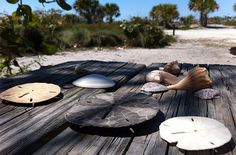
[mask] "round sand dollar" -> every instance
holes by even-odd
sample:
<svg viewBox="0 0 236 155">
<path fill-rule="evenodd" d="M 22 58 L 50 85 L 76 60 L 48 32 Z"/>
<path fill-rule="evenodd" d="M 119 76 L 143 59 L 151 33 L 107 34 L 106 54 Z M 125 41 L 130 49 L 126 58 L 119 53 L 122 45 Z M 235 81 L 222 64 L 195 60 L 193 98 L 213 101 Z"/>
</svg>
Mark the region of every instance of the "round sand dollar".
<svg viewBox="0 0 236 155">
<path fill-rule="evenodd" d="M 104 93 L 85 98 L 80 99 L 79 103 L 71 108 L 65 115 L 65 118 L 70 124 L 78 126 L 94 127 L 115 128 L 125 127 L 135 125 L 151 119 L 156 116 L 159 111 L 159 106 L 156 99 L 147 95 L 140 93 Z"/>
<path fill-rule="evenodd" d="M 4 100 L 17 103 L 22 103 L 29 104 L 41 102 L 46 101 L 56 96 L 60 93 L 61 90 L 60 87 L 54 84 L 42 83 L 28 83 L 26 84 L 18 85 L 8 89 L 1 93 L 0 96 L 1 99 Z"/>
<path fill-rule="evenodd" d="M 170 143 L 177 143 L 177 147 L 184 150 L 194 151 L 203 150 L 213 149 L 222 146 L 231 140 L 232 137 L 230 131 L 221 123 L 216 120 L 204 117 L 193 117 L 187 116 L 189 117 L 177 117 L 169 119 L 161 123 L 160 128 L 160 137 Z"/>
</svg>

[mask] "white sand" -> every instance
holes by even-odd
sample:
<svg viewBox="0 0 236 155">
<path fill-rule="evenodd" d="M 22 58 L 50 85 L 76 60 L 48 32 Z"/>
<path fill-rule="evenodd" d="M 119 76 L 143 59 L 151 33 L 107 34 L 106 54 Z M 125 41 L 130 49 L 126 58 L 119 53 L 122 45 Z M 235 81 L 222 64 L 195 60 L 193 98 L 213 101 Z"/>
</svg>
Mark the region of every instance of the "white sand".
<svg viewBox="0 0 236 155">
<path fill-rule="evenodd" d="M 97 50 L 97 47 L 93 50 L 80 51 L 70 52 L 61 52 L 55 55 L 51 56 L 41 56 L 40 63 L 45 66 L 48 65 L 53 65 L 64 62 L 68 61 L 89 60 L 117 61 L 131 62 L 140 63 L 148 65 L 152 63 L 156 63 L 167 62 L 174 60 L 178 60 L 180 62 L 199 64 L 227 64 L 236 65 L 236 57 L 230 54 L 229 49 L 231 47 L 236 46 L 236 29 L 230 28 L 224 28 L 222 29 L 206 29 L 184 30 L 176 30 L 176 34 L 179 41 L 171 46 L 165 48 L 159 49 L 143 49 L 139 48 L 135 49 L 125 49 L 119 48 L 111 50 L 112 49 L 107 49 Z M 18 59 L 21 65 L 26 65 L 31 64 L 29 68 L 34 69 L 40 68 L 38 64 L 33 61 L 37 58 L 35 57 L 24 57 Z M 167 33 L 172 33 L 172 31 L 167 31 Z"/>
</svg>

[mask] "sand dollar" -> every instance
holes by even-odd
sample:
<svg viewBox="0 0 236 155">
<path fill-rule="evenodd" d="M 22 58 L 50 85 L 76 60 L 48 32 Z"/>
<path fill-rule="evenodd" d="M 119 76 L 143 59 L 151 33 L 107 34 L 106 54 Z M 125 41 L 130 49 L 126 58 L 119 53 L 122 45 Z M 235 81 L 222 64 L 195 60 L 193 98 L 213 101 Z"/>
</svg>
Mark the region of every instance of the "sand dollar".
<svg viewBox="0 0 236 155">
<path fill-rule="evenodd" d="M 198 117 L 189 116 L 185 117 L 177 117 L 169 119 L 161 123 L 160 128 L 160 137 L 170 143 L 177 143 L 177 147 L 184 150 L 196 151 L 199 150 L 205 150 L 217 148 L 224 145 L 225 144 L 230 141 L 232 137 L 230 131 L 221 123 L 216 120 L 204 117 Z"/>
<path fill-rule="evenodd" d="M 60 93 L 61 90 L 60 87 L 54 84 L 42 83 L 28 83 L 26 84 L 18 85 L 8 89 L 1 93 L 0 96 L 1 99 L 4 100 L 17 103 L 24 103 L 29 104 L 41 102 L 48 100 L 56 96 Z"/>
<path fill-rule="evenodd" d="M 103 93 L 99 94 L 85 98 L 81 98 L 78 103 L 71 108 L 65 115 L 65 118 L 71 125 L 79 127 L 81 126 L 92 127 L 115 128 L 126 127 L 135 125 L 146 121 L 151 119 L 156 116 L 159 111 L 159 106 L 157 103 L 158 101 L 153 97 L 140 93 Z"/>
</svg>

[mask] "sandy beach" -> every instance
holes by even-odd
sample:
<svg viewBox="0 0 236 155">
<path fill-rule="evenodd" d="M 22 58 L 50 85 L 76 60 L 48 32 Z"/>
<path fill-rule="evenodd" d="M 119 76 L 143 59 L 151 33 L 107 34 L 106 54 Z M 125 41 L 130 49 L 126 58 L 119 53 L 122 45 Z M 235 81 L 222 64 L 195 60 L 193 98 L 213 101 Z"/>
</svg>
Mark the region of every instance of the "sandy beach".
<svg viewBox="0 0 236 155">
<path fill-rule="evenodd" d="M 30 69 L 34 70 L 40 67 L 35 61 L 36 60 L 40 62 L 43 66 L 59 64 L 68 61 L 91 60 L 116 61 L 120 61 L 140 63 L 148 65 L 152 63 L 156 63 L 167 62 L 177 60 L 181 62 L 199 64 L 225 64 L 236 65 L 236 57 L 230 54 L 229 48 L 236 46 L 236 29 L 228 27 L 226 28 L 205 28 L 186 30 L 176 30 L 176 36 L 178 41 L 170 46 L 164 48 L 158 49 L 129 48 L 125 48 L 103 49 L 97 48 L 85 50 L 67 51 L 60 52 L 55 55 L 49 56 L 43 55 L 39 57 L 23 57 L 18 59 L 19 63 L 24 66 L 29 65 Z M 166 33 L 172 34 L 172 30 L 168 30 Z"/>
</svg>

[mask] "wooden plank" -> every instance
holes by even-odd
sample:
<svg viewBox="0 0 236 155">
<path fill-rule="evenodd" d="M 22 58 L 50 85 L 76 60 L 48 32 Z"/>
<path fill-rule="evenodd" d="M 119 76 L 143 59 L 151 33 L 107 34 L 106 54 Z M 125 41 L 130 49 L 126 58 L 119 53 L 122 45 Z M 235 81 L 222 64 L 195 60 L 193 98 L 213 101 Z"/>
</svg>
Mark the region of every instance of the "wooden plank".
<svg viewBox="0 0 236 155">
<path fill-rule="evenodd" d="M 62 106 L 63 108 L 64 106 L 64 111 L 66 107 L 67 110 L 68 109 L 71 107 L 67 107 L 64 104 L 71 101 L 70 98 L 77 93 L 79 92 L 77 91 L 83 90 L 80 88 L 75 88 L 73 91 L 69 90 L 67 91 L 71 93 L 69 94 L 65 94 L 64 99 L 57 104 L 53 105 L 55 106 L 50 106 L 43 111 L 42 111 L 33 117 L 27 117 L 28 120 L 25 120 L 24 123 L 21 124 L 11 130 L 7 130 L 7 133 L 3 133 L 3 137 L 7 137 L 7 135 L 10 136 L 6 139 L 10 139 L 11 135 L 17 134 L 19 132 L 24 131 L 22 130 L 26 129 L 36 122 L 39 122 L 36 120 L 41 120 L 43 118 L 47 118 L 44 116 L 47 116 L 49 112 L 49 114 L 54 114 L 51 112 L 55 111 L 53 112 L 57 113 L 55 112 L 58 108 L 60 110 L 58 111 L 63 110 Z M 124 65 L 124 63 L 120 63 L 117 65 Z M 15 132 L 11 131 L 14 130 Z M 74 99 L 76 97 L 75 95 Z M 111 72 L 111 69 L 110 70 Z"/>
<path fill-rule="evenodd" d="M 45 135 L 50 135 L 52 131 L 57 132 L 54 130 L 60 130 L 60 128 L 65 122 L 63 114 L 66 111 L 75 103 L 78 101 L 75 99 L 86 93 L 90 93 L 90 90 L 86 89 L 83 90 L 83 91 L 78 94 L 78 93 L 67 99 L 62 99 L 64 100 L 55 105 L 55 107 L 49 108 L 32 118 L 24 124 L 24 127 L 20 126 L 21 127 L 17 127 L 16 132 L 12 132 L 2 135 L 3 139 L 8 139 L 8 140 L 9 141 L 5 141 L 1 144 L 2 150 L 2 152 L 7 151 L 7 152 L 11 151 L 11 153 L 25 151 L 29 151 L 29 152 L 33 150 L 33 148 L 38 147 L 36 142 L 40 141 L 46 138 Z M 117 67 L 113 67 L 107 64 L 106 65 L 106 70 L 108 70 L 107 74 L 108 73 L 117 69 Z M 24 143 L 19 146 L 17 144 L 18 141 L 24 139 Z M 24 131 L 25 133 L 28 127 L 30 130 L 30 132 L 27 131 L 28 135 L 27 136 L 23 135 Z M 32 146 L 32 148 L 30 149 L 25 150 L 27 146 Z M 120 67 L 121 67 L 119 63 L 117 63 Z M 49 126 L 45 126 L 46 123 Z M 13 139 L 13 135 L 16 135 Z M 9 139 L 10 137 L 12 137 L 10 141 Z M 52 119 L 55 118 L 55 120 Z M 32 126 L 29 125 L 31 124 Z"/>
<path fill-rule="evenodd" d="M 98 136 L 87 135 L 85 139 L 77 142 L 77 143 L 70 152 L 67 148 L 65 153 L 64 151 L 63 154 L 71 154 L 75 153 L 78 154 L 78 152 L 82 152 L 85 154 L 95 154 L 99 152 L 99 154 L 105 154 L 103 153 L 110 154 L 116 154 L 122 152 L 124 152 L 125 147 L 127 146 L 130 141 L 131 137 L 121 138 L 106 138 Z M 136 76 L 119 89 L 117 92 L 127 92 L 131 91 L 133 92 L 138 89 L 141 84 L 143 84 L 143 83 L 145 75 L 143 72 Z M 38 152 L 39 152 L 46 149 L 48 145 L 47 143 L 45 146 L 41 148 Z M 130 66 L 121 70 L 123 72 L 131 67 L 135 69 L 135 67 L 134 66 Z M 117 73 L 120 71 L 118 71 L 113 74 L 116 79 L 117 75 L 121 75 L 121 73 Z M 72 142 L 65 145 L 70 145 L 76 140 L 72 140 Z M 92 138 L 94 142 L 90 141 Z M 97 145 L 97 143 L 101 144 L 103 145 Z M 120 78 L 120 80 L 124 79 L 125 78 Z M 82 133 L 78 133 L 79 136 Z M 59 153 L 62 150 L 58 150 Z M 90 139 L 89 141 L 86 139 Z"/>
<path fill-rule="evenodd" d="M 141 138 L 143 139 L 142 141 L 143 145 L 139 145 L 131 143 L 134 145 L 133 146 L 137 145 L 136 148 L 140 147 L 144 149 L 140 152 L 142 152 L 145 154 L 166 154 L 168 151 L 168 144 L 160 138 L 159 132 L 158 125 L 154 131 L 154 133 L 150 134 L 145 138 L 147 139 Z M 173 91 L 169 91 L 167 92 L 166 92 L 160 96 L 159 97 L 159 103 L 158 101 L 161 111 L 163 112 L 165 119 L 167 119 L 174 116 L 176 113 L 178 109 L 179 100 L 180 98 L 180 94 L 177 93 L 179 92 Z M 132 154 L 133 151 L 128 150 L 128 154 Z M 181 73 L 182 73 L 184 68 L 183 68 L 181 64 L 182 71 L 181 69 Z M 137 140 L 136 136 L 134 140 L 134 141 Z"/>
<path fill-rule="evenodd" d="M 1 117 L 2 120 L 0 124 L 1 125 L 5 123 L 10 120 L 16 116 L 18 116 L 30 111 L 30 110 L 35 109 L 33 110 L 40 109 L 47 107 L 48 105 L 45 106 L 43 106 L 35 108 L 29 107 L 25 109 L 23 109 L 20 107 L 16 106 L 18 107 L 13 106 L 14 108 L 14 110 L 12 110 L 5 114 L 4 117 Z M 47 78 L 52 80 L 50 81 L 51 80 L 43 81 L 43 80 L 42 78 L 40 82 L 53 82 L 57 84 L 63 83 L 67 83 L 69 81 L 64 78 L 66 77 L 62 77 L 58 80 L 53 80 L 53 77 L 49 77 Z M 91 62 L 89 63 L 83 63 L 89 65 L 85 67 L 91 66 L 94 67 L 93 65 L 97 63 Z M 70 70 L 69 74 L 75 74 L 73 70 L 72 71 Z M 65 90 L 62 89 L 62 93 L 65 93 Z M 10 107 L 10 105 L 6 105 L 6 107 Z M 68 77 L 71 77 L 71 75 L 68 75 Z M 73 75 L 76 76 L 81 76 L 79 75 Z M 22 109 L 21 111 L 18 109 Z M 13 123 L 10 124 L 13 125 Z M 3 128 L 4 127 L 0 128 L 3 129 Z M 45 77 L 44 79 L 46 79 Z M 69 80 L 71 80 L 70 78 Z M 72 77 L 73 79 L 73 76 Z M 61 81 L 63 82 L 60 82 Z"/>
<path fill-rule="evenodd" d="M 56 75 L 57 77 L 57 73 L 71 68 L 72 69 L 74 68 L 76 64 L 78 64 L 83 65 L 87 63 L 91 63 L 93 61 L 89 62 L 83 62 L 80 61 L 76 62 L 70 62 L 64 63 L 60 65 L 57 65 L 47 69 L 43 69 L 35 71 L 30 72 L 25 74 L 19 75 L 14 77 L 1 80 L 1 83 L 0 90 L 2 90 L 6 89 L 10 87 L 28 82 L 40 81 L 54 75 L 54 76 Z"/>
<path fill-rule="evenodd" d="M 231 95 L 227 85 L 223 82 L 228 80 L 226 79 L 224 79 L 224 77 L 220 71 L 220 69 L 225 69 L 221 67 L 223 66 L 215 65 L 210 65 L 210 76 L 213 81 L 214 81 L 213 88 L 220 90 L 220 98 L 218 98 L 208 102 L 208 104 L 212 107 L 212 111 L 208 111 L 209 115 L 209 117 L 216 119 L 222 123 L 227 127 L 229 128 L 233 137 L 233 141 L 223 147 L 216 149 L 216 151 L 222 154 L 236 154 L 236 151 L 234 142 L 232 142 L 236 140 L 236 130 L 234 123 L 234 119 L 232 111 L 233 111 L 232 104 L 235 105 L 235 101 L 233 101 L 230 99 L 236 97 Z M 228 76 L 226 72 L 225 76 Z"/>
</svg>

